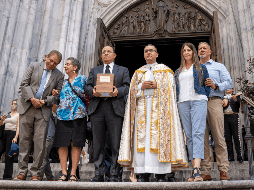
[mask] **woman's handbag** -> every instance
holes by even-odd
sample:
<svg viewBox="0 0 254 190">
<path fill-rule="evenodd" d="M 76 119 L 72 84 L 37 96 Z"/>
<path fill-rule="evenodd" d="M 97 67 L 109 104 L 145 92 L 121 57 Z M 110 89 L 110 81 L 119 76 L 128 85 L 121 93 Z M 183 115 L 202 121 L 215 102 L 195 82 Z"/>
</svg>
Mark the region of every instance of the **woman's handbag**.
<svg viewBox="0 0 254 190">
<path fill-rule="evenodd" d="M 70 82 L 69 81 L 68 79 L 68 84 L 69 84 L 73 92 L 80 98 L 82 102 L 86 105 L 86 99 L 82 98 L 73 88 Z"/>
</svg>

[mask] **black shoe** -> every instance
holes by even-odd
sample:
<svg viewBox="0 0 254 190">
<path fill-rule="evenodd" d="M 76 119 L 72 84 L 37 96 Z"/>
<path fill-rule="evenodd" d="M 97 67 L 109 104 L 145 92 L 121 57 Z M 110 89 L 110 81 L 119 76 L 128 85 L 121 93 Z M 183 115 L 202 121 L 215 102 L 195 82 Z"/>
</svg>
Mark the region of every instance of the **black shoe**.
<svg viewBox="0 0 254 190">
<path fill-rule="evenodd" d="M 166 177 L 165 179 L 166 175 L 167 174 L 155 174 L 156 179 L 157 177 L 157 182 L 166 182 Z"/>
<path fill-rule="evenodd" d="M 239 161 L 239 163 L 242 163 L 243 161 L 242 157 L 237 158 L 237 161 Z"/>
<path fill-rule="evenodd" d="M 139 177 L 137 178 L 137 182 L 149 182 L 150 173 L 146 173 L 144 174 L 139 174 Z"/>
<path fill-rule="evenodd" d="M 96 175 L 95 177 L 91 179 L 91 182 L 104 182 L 104 176 Z"/>
<path fill-rule="evenodd" d="M 118 176 L 114 175 L 110 177 L 109 182 L 120 182 L 120 178 Z"/>
<path fill-rule="evenodd" d="M 176 182 L 175 179 L 175 177 L 170 177 L 172 178 L 168 178 L 168 182 Z"/>
<path fill-rule="evenodd" d="M 234 158 L 228 158 L 228 160 L 229 162 L 234 161 Z"/>
</svg>

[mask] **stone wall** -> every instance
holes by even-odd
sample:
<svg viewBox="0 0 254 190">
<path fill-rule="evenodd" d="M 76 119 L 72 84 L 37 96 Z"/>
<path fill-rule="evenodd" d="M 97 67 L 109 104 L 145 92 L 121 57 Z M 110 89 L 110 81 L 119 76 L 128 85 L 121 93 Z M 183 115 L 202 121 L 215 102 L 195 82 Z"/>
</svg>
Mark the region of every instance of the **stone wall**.
<svg viewBox="0 0 254 190">
<path fill-rule="evenodd" d="M 94 43 L 96 35 L 96 21 L 98 17 L 102 18 L 106 26 L 123 10 L 134 3 L 141 0 L 0 0 L 0 99 L 0 111 L 6 113 L 10 111 L 10 104 L 12 100 L 18 96 L 18 90 L 22 76 L 32 61 L 41 61 L 45 55 L 53 49 L 59 50 L 63 55 L 63 60 L 58 67 L 62 71 L 66 59 L 71 56 L 79 58 L 82 62 L 82 66 L 81 73 L 88 76 L 90 69 L 95 66 L 94 55 Z M 223 62 L 230 72 L 234 82 L 235 87 L 239 88 L 235 78 L 245 75 L 244 71 L 247 66 L 247 59 L 254 54 L 253 40 L 254 30 L 254 2 L 251 0 L 189 0 L 202 7 L 212 15 L 212 11 L 218 11 Z M 247 75 L 246 77 L 250 79 L 254 76 Z"/>
</svg>

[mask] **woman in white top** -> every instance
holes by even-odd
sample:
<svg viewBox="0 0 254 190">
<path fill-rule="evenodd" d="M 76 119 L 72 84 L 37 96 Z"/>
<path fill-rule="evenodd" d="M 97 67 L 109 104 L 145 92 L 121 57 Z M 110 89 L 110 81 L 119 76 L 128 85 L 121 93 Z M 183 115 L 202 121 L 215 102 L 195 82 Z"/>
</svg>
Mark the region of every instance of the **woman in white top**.
<svg viewBox="0 0 254 190">
<path fill-rule="evenodd" d="M 0 158 L 4 152 L 6 152 L 5 161 L 5 168 L 3 178 L 5 180 L 10 180 L 12 179 L 13 167 L 13 159 L 8 158 L 8 152 L 10 151 L 12 142 L 17 143 L 19 132 L 19 115 L 17 111 L 16 110 L 16 100 L 13 100 L 12 103 L 11 108 L 12 106 L 12 111 L 9 115 L 5 116 L 7 115 L 2 116 L 0 122 L 0 126 L 5 124 L 3 133 L 1 137 L 0 148 Z"/>
<path fill-rule="evenodd" d="M 200 173 L 200 167 L 201 159 L 204 159 L 204 138 L 206 126 L 207 106 L 207 102 L 210 91 L 210 87 L 205 86 L 205 80 L 209 77 L 208 72 L 205 66 L 199 62 L 196 49 L 194 45 L 190 43 L 186 43 L 182 46 L 181 53 L 181 64 L 179 68 L 175 73 L 176 87 L 179 113 L 182 124 L 186 135 L 189 158 L 192 162 L 193 168 L 193 173 L 188 181 L 203 181 L 202 175 Z"/>
</svg>

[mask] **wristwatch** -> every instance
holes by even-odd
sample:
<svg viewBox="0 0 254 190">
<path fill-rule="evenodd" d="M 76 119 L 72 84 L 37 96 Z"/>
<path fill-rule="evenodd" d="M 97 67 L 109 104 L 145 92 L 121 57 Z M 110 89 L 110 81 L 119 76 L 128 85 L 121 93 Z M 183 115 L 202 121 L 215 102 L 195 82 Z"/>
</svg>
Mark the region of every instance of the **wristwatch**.
<svg viewBox="0 0 254 190">
<path fill-rule="evenodd" d="M 213 90 L 219 90 L 219 86 L 215 84 L 215 87 L 217 87 Z"/>
</svg>

